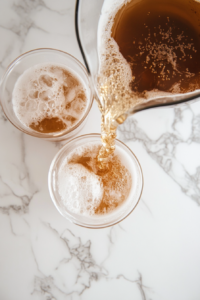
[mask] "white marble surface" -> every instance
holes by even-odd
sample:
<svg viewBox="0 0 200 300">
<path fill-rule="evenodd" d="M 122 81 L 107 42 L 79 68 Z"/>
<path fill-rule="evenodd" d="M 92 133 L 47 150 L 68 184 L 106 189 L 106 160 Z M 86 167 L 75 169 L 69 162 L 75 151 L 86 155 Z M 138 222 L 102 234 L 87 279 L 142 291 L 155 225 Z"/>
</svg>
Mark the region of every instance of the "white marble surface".
<svg viewBox="0 0 200 300">
<path fill-rule="evenodd" d="M 85 229 L 72 224 L 59 215 L 50 199 L 47 186 L 47 176 L 50 163 L 61 145 L 33 138 L 23 134 L 13 127 L 0 111 L 0 300 L 122 300 L 200 300 L 200 117 L 200 100 L 188 105 L 180 105 L 173 108 L 156 109 L 138 113 L 120 127 L 119 136 L 136 154 L 143 168 L 145 184 L 142 198 L 137 208 L 126 220 L 111 228 L 96 230 Z M 74 0 L 0 0 L 0 76 L 11 61 L 22 52 L 39 47 L 50 47 L 64 50 L 81 59 L 75 36 L 74 25 Z M 100 131 L 100 116 L 95 102 L 86 125 L 80 134 Z"/>
</svg>

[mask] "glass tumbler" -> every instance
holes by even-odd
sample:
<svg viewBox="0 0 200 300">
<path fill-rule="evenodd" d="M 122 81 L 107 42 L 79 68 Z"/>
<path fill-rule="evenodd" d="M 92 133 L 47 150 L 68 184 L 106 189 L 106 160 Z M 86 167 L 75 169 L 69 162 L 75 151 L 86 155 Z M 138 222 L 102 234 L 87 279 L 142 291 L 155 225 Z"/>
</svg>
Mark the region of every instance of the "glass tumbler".
<svg viewBox="0 0 200 300">
<path fill-rule="evenodd" d="M 76 58 L 69 54 L 65 52 L 59 50 L 47 48 L 40 48 L 25 53 L 16 58 L 8 67 L 5 72 L 1 80 L 0 89 L 0 102 L 3 110 L 6 116 L 11 123 L 17 128 L 23 132 L 32 136 L 52 141 L 59 141 L 71 138 L 79 132 L 83 126 L 86 120 L 92 105 L 93 101 L 93 94 L 91 86 L 89 77 L 86 69 Z M 79 79 L 86 91 L 87 99 L 87 104 L 84 113 L 80 118 L 77 123 L 70 127 L 60 131 L 48 133 L 39 132 L 30 128 L 30 127 L 24 125 L 17 117 L 13 108 L 12 96 L 13 90 L 18 79 L 24 72 L 30 68 L 40 64 L 43 64 L 46 63 L 63 66 L 70 72 L 75 75 L 76 78 Z"/>
<path fill-rule="evenodd" d="M 110 212 L 102 214 L 86 215 L 71 212 L 65 205 L 59 192 L 59 178 L 58 174 L 62 167 L 64 161 L 69 154 L 80 147 L 89 145 L 90 144 L 94 144 L 101 145 L 101 138 L 100 134 L 87 134 L 75 138 L 70 141 L 57 153 L 52 162 L 49 170 L 48 181 L 50 196 L 55 206 L 62 216 L 75 224 L 88 228 L 102 228 L 106 227 L 111 226 L 118 223 L 124 219 L 134 210 L 138 203 L 140 199 L 142 193 L 143 187 L 143 176 L 141 167 L 136 157 L 130 149 L 125 144 L 118 140 L 116 140 L 116 148 L 115 153 L 120 155 L 122 161 L 127 169 L 130 171 L 132 179 L 132 183 L 130 191 L 128 196 L 126 200 L 119 206 Z"/>
</svg>

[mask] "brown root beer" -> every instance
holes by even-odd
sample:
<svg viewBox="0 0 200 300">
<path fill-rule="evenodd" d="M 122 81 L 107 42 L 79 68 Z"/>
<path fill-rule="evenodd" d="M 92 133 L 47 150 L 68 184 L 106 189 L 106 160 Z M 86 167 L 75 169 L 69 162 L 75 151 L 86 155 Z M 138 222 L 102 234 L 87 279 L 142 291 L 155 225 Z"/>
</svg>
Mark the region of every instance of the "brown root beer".
<svg viewBox="0 0 200 300">
<path fill-rule="evenodd" d="M 140 93 L 147 91 L 156 90 L 168 92 L 178 92 L 182 93 L 192 91 L 200 87 L 200 59 L 199 55 L 200 51 L 200 4 L 194 1 L 182 0 L 181 1 L 175 0 L 142 0 L 137 3 L 131 1 L 122 7 L 118 12 L 115 17 L 112 29 L 112 36 L 118 45 L 120 52 L 129 64 L 132 74 L 132 80 L 130 84 L 132 91 Z"/>
<path fill-rule="evenodd" d="M 13 90 L 12 99 L 14 111 L 17 117 L 21 123 L 37 132 L 44 133 L 53 133 L 68 130 L 74 126 L 82 118 L 87 106 L 87 95 L 85 87 L 79 78 L 64 66 L 48 63 L 39 64 L 25 71 L 18 79 Z"/>
</svg>

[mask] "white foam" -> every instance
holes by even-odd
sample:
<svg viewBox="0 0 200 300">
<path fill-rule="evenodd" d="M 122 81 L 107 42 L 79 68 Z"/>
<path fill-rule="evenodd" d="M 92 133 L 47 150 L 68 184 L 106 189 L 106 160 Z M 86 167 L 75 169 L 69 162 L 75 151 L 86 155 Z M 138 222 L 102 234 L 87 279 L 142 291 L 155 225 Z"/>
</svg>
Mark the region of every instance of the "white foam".
<svg viewBox="0 0 200 300">
<path fill-rule="evenodd" d="M 114 20 L 114 18 L 118 10 L 125 4 L 131 1 L 132 0 L 104 0 L 98 25 L 98 48 L 100 56 L 101 58 L 101 54 L 105 51 L 105 41 L 107 41 L 111 36 L 111 31 Z"/>
<path fill-rule="evenodd" d="M 58 175 L 59 189 L 59 193 L 64 204 L 67 209 L 73 213 L 85 215 L 92 215 L 95 213 L 95 209 L 99 206 L 103 195 L 103 189 L 100 177 L 89 171 L 83 166 L 75 163 L 76 164 L 71 164 L 63 165 L 60 170 Z"/>
<path fill-rule="evenodd" d="M 100 76 L 105 73 L 109 68 L 111 73 L 117 69 L 119 74 L 120 78 L 125 86 L 125 88 L 129 89 L 129 84 L 132 79 L 132 72 L 130 67 L 128 63 L 121 53 L 120 54 L 119 48 L 116 42 L 111 36 L 111 32 L 114 21 L 114 18 L 117 12 L 122 6 L 131 0 L 105 0 L 102 9 L 101 15 L 99 20 L 98 29 L 98 50 L 100 66 Z"/>
<path fill-rule="evenodd" d="M 82 164 L 74 163 L 69 161 L 74 157 L 80 157 L 85 151 L 88 147 L 83 146 L 77 148 L 68 155 L 64 160 L 59 170 L 58 175 L 58 191 L 64 205 L 70 212 L 78 214 L 87 215 L 94 215 L 96 209 L 99 205 L 102 199 L 104 190 L 103 185 L 99 176 L 92 172 L 86 169 Z M 96 153 L 92 150 L 90 157 L 95 157 Z M 94 144 L 91 144 L 91 147 L 94 147 Z"/>
<path fill-rule="evenodd" d="M 19 120 L 27 127 L 34 123 L 36 124 L 48 116 L 48 118 L 59 117 L 67 125 L 68 129 L 76 124 L 82 117 L 87 107 L 87 101 L 88 95 L 83 83 L 78 77 L 63 65 L 47 63 L 45 64 L 39 64 L 26 70 L 18 79 L 15 85 L 13 92 L 12 99 L 14 111 Z M 69 115 L 74 116 L 77 120 L 73 122 L 66 120 Z M 83 102 L 79 97 L 80 93 L 84 93 L 86 98 Z M 73 106 L 66 108 L 66 105 L 72 102 Z M 65 93 L 64 88 L 68 91 L 66 96 Z M 82 109 L 76 107 L 80 104 Z"/>
</svg>

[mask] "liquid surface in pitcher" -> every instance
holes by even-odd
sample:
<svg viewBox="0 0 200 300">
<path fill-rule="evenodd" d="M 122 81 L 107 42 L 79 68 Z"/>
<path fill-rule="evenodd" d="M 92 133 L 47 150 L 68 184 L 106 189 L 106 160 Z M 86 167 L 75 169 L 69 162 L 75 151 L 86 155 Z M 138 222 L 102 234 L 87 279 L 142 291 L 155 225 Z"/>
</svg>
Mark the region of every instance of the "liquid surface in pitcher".
<svg viewBox="0 0 200 300">
<path fill-rule="evenodd" d="M 114 149 L 115 132 L 118 124 L 122 123 L 130 113 L 134 113 L 134 107 L 155 98 L 173 94 L 190 92 L 200 88 L 200 4 L 191 0 L 155 0 L 129 1 L 126 5 L 123 0 L 111 1 L 105 1 L 99 24 L 98 32 L 100 67 L 98 82 L 98 89 L 102 104 L 102 138 L 103 146 L 99 154 L 99 160 L 103 167 L 108 160 L 109 155 L 113 153 Z"/>
<path fill-rule="evenodd" d="M 131 89 L 136 92 L 150 91 L 156 89 L 162 91 L 182 93 L 192 91 L 200 87 L 200 34 L 199 30 L 200 22 L 198 18 L 200 5 L 188 0 L 180 2 L 174 0 L 162 1 L 144 0 L 136 4 L 132 1 L 120 9 L 115 17 L 114 23 L 112 29 L 112 36 L 119 46 L 119 50 L 130 66 L 132 73 Z"/>
</svg>

